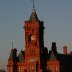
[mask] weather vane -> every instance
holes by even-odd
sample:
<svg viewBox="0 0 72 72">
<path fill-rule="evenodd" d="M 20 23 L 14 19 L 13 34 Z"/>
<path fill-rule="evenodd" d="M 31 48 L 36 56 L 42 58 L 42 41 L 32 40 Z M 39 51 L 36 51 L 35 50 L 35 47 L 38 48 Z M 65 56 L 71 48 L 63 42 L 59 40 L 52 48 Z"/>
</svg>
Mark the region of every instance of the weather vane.
<svg viewBox="0 0 72 72">
<path fill-rule="evenodd" d="M 33 3 L 33 10 L 35 8 L 34 3 L 35 0 L 31 0 Z"/>
</svg>

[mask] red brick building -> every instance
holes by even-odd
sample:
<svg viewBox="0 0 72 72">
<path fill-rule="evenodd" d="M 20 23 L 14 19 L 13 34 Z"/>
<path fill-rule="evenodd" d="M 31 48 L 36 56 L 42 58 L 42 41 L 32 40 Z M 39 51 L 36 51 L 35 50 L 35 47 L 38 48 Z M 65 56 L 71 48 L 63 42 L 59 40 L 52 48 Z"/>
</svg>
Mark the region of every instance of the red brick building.
<svg viewBox="0 0 72 72">
<path fill-rule="evenodd" d="M 59 54 L 57 51 L 56 43 L 54 42 L 53 41 L 51 49 L 48 53 L 48 49 L 45 47 L 44 46 L 44 37 L 43 39 L 44 35 L 43 37 L 44 31 L 44 25 L 43 21 L 40 21 L 37 16 L 35 8 L 33 8 L 31 15 L 29 20 L 24 22 L 24 28 L 23 26 L 25 33 L 25 49 L 23 52 L 22 49 L 17 57 L 17 50 L 16 48 L 12 48 L 10 54 L 8 61 L 7 68 L 8 72 L 72 72 L 72 55 L 68 54 L 67 53 L 67 48 L 65 45 L 63 49 L 64 49 L 64 54 Z"/>
</svg>

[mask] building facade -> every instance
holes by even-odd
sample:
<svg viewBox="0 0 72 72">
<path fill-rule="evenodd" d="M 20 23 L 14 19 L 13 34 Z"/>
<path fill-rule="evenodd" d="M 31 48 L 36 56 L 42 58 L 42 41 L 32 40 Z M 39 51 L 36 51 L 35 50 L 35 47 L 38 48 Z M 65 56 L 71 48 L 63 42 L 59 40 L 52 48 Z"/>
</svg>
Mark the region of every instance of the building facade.
<svg viewBox="0 0 72 72">
<path fill-rule="evenodd" d="M 45 47 L 44 46 L 44 25 L 43 21 L 41 21 L 39 20 L 37 15 L 36 12 L 35 8 L 33 6 L 33 9 L 29 20 L 24 22 L 24 28 L 23 26 L 25 33 L 25 49 L 23 52 L 22 49 L 17 57 L 17 50 L 16 48 L 12 48 L 9 56 L 8 61 L 7 68 L 8 72 L 72 72 L 72 56 L 71 54 L 67 54 L 67 46 L 65 46 L 63 47 L 64 53 L 65 54 L 59 54 L 57 51 L 56 43 L 54 41 L 52 44 L 51 49 L 48 53 L 48 49 Z"/>
</svg>

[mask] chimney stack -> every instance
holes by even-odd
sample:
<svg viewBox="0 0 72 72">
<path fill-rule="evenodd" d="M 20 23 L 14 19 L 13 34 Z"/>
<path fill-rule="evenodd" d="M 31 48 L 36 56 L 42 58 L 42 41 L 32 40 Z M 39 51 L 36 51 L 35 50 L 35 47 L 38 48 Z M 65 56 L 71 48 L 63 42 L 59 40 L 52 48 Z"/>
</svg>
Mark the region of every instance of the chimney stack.
<svg viewBox="0 0 72 72">
<path fill-rule="evenodd" d="M 67 54 L 67 46 L 64 46 L 63 49 L 64 56 L 65 55 Z"/>
<path fill-rule="evenodd" d="M 52 46 L 51 49 L 54 53 L 58 53 L 57 52 L 56 42 L 52 42 Z"/>
</svg>

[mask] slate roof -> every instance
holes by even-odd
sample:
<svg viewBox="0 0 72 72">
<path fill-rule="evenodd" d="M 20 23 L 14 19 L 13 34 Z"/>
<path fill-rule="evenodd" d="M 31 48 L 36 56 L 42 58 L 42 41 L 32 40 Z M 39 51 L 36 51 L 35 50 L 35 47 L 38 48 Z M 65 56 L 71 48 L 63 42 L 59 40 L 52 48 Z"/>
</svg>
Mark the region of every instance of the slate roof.
<svg viewBox="0 0 72 72">
<path fill-rule="evenodd" d="M 37 13 L 36 15 L 36 10 L 34 9 L 33 8 L 29 21 L 34 21 L 38 20 Z"/>
<path fill-rule="evenodd" d="M 55 51 L 53 48 L 55 48 L 52 44 L 52 48 L 49 52 L 47 60 L 48 58 L 48 61 L 52 61 L 57 60 L 60 62 L 60 72 L 72 72 L 72 54 L 61 54 Z"/>
<path fill-rule="evenodd" d="M 24 62 L 25 57 L 24 56 L 24 51 L 21 50 L 18 56 L 18 62 Z"/>
<path fill-rule="evenodd" d="M 17 60 L 16 52 L 17 52 L 16 48 L 12 49 L 11 48 L 10 57 L 9 55 L 9 60 Z"/>
<path fill-rule="evenodd" d="M 13 59 L 13 48 L 10 53 L 9 59 Z"/>
<path fill-rule="evenodd" d="M 55 55 L 53 51 L 52 51 L 50 55 L 49 61 L 53 61 L 57 60 Z"/>
</svg>

